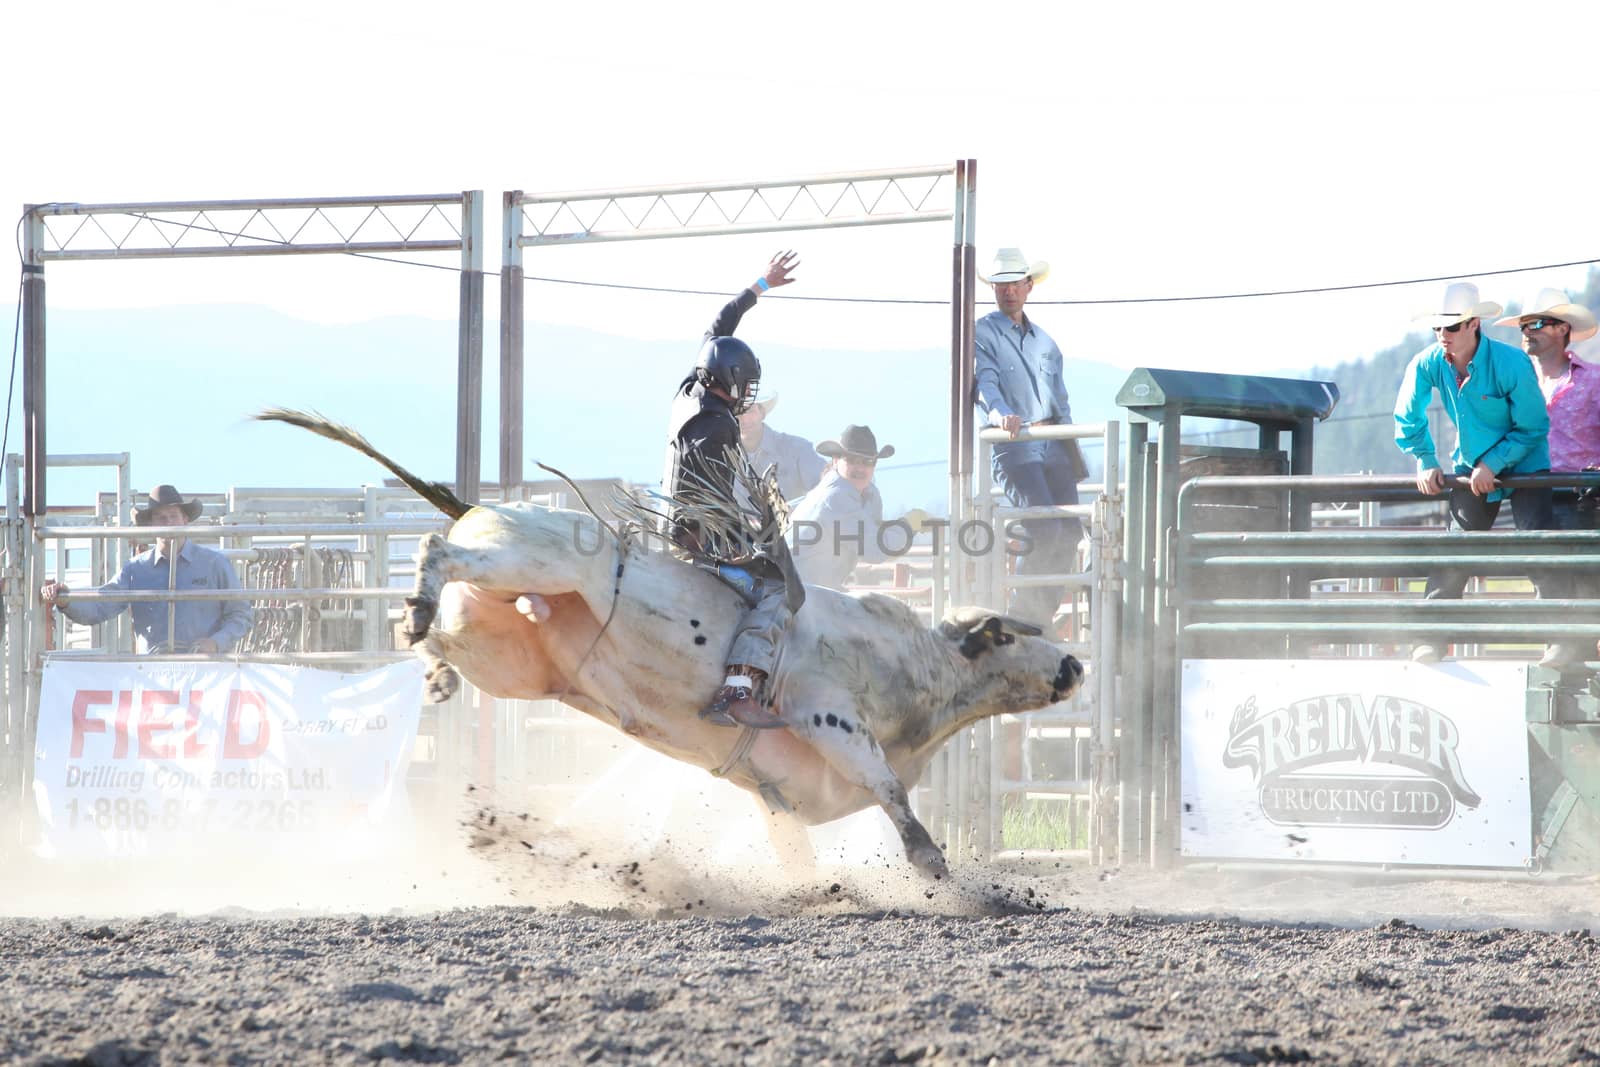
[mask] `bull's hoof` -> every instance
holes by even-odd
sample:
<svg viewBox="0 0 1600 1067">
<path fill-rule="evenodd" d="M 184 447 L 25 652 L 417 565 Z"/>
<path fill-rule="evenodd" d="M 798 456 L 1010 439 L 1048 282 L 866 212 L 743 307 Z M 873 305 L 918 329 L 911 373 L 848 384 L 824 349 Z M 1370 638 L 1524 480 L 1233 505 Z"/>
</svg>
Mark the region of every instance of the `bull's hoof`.
<svg viewBox="0 0 1600 1067">
<path fill-rule="evenodd" d="M 948 865 L 943 852 L 934 842 L 924 827 L 912 817 L 908 824 L 901 828 L 902 841 L 908 861 L 922 872 L 937 878 L 941 878 L 948 874 Z"/>
<path fill-rule="evenodd" d="M 914 847 L 908 850 L 907 858 L 916 868 L 926 874 L 936 878 L 945 878 L 948 874 L 948 864 L 942 851 L 930 842 L 926 845 Z"/>
<path fill-rule="evenodd" d="M 447 664 L 443 664 L 426 674 L 425 693 L 430 703 L 440 703 L 448 700 L 459 690 L 460 678 L 455 669 Z"/>
<path fill-rule="evenodd" d="M 437 614 L 438 602 L 430 598 L 408 597 L 404 601 L 404 626 L 402 632 L 409 644 L 415 645 L 426 637 Z"/>
</svg>

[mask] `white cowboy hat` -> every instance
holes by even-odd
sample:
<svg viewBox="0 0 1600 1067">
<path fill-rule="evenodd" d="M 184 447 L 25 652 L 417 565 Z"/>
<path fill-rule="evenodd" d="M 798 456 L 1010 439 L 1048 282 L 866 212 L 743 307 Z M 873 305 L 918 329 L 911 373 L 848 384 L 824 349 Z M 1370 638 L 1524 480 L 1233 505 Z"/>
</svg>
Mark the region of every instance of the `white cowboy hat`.
<svg viewBox="0 0 1600 1067">
<path fill-rule="evenodd" d="M 779 391 L 763 389 L 753 402 L 752 406 L 761 408 L 764 417 L 769 415 L 779 400 Z"/>
<path fill-rule="evenodd" d="M 1479 300 L 1479 293 L 1475 284 L 1468 282 L 1456 282 L 1446 286 L 1441 310 L 1426 310 L 1413 317 L 1429 328 L 1443 328 L 1475 318 L 1488 318 L 1500 314 L 1504 308 L 1499 303 Z"/>
<path fill-rule="evenodd" d="M 1495 326 L 1518 326 L 1522 319 L 1542 316 L 1555 318 L 1567 323 L 1571 328 L 1570 340 L 1576 342 L 1585 340 L 1595 335 L 1600 328 L 1595 315 L 1589 309 L 1571 302 L 1564 291 L 1554 288 L 1543 288 L 1525 305 L 1520 313 L 1497 320 Z"/>
<path fill-rule="evenodd" d="M 1050 272 L 1048 262 L 1040 261 L 1030 264 L 1019 248 L 1002 248 L 997 250 L 990 272 L 987 276 L 979 274 L 980 280 L 992 286 L 997 283 L 1012 282 L 1031 279 L 1037 283 L 1045 280 Z"/>
</svg>

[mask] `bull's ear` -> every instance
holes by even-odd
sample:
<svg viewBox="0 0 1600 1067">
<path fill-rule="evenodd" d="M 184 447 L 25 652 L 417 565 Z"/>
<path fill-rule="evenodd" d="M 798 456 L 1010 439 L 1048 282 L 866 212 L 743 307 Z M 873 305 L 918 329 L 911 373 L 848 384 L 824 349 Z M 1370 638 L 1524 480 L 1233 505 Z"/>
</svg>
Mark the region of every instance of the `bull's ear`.
<svg viewBox="0 0 1600 1067">
<path fill-rule="evenodd" d="M 970 624 L 960 638 L 959 652 L 966 658 L 973 659 L 1000 644 L 1008 643 L 1012 639 L 1004 632 L 1000 619 L 992 615 Z"/>
</svg>

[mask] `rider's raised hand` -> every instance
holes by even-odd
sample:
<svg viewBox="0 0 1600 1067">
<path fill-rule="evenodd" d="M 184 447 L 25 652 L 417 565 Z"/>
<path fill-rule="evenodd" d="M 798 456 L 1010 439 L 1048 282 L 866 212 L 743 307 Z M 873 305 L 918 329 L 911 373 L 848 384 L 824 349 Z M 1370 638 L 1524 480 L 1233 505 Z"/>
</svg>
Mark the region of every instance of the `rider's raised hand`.
<svg viewBox="0 0 1600 1067">
<path fill-rule="evenodd" d="M 799 264 L 797 254 L 792 251 L 782 251 L 773 256 L 763 277 L 769 289 L 788 284 L 795 280 L 789 275 Z"/>
</svg>

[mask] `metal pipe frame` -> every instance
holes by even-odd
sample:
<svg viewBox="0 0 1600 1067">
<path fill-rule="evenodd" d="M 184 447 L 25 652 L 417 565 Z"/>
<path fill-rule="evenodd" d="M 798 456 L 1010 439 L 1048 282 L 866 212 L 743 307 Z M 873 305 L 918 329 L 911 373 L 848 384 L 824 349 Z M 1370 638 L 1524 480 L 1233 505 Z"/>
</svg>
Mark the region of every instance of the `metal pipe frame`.
<svg viewBox="0 0 1600 1067">
<path fill-rule="evenodd" d="M 719 182 L 538 193 L 509 190 L 502 197 L 502 268 L 500 282 L 500 408 L 499 481 L 503 500 L 508 500 L 524 486 L 525 300 L 525 267 L 522 249 L 541 246 L 809 230 L 937 221 L 953 218 L 953 212 L 941 210 L 875 215 L 871 211 L 884 197 L 881 192 L 870 206 L 856 194 L 863 211 L 848 216 L 822 211 L 824 218 L 783 219 L 805 190 L 814 185 L 844 185 L 849 192 L 857 182 L 888 182 L 884 192 L 904 179 L 935 178 L 925 201 L 943 176 L 955 173 L 951 164 L 826 174 L 802 178 Z M 596 230 L 588 226 L 561 234 L 549 231 L 563 210 L 582 226 L 572 204 L 600 204 L 596 222 L 612 210 L 629 217 L 617 200 L 652 200 L 639 216 L 642 221 L 660 206 L 674 219 L 675 225 L 646 229 Z M 735 214 L 735 220 L 754 203 L 762 203 L 773 217 L 771 222 L 689 225 L 706 202 L 727 217 L 711 194 L 740 191 L 750 194 Z M 547 224 L 541 228 L 531 223 L 526 208 L 541 205 L 556 205 Z M 795 195 L 777 210 L 761 195 L 765 190 L 795 188 Z M 701 196 L 683 220 L 664 197 Z M 841 193 L 832 206 L 837 208 L 845 193 Z"/>
<path fill-rule="evenodd" d="M 23 223 L 23 432 L 26 473 L 22 512 L 31 519 L 43 515 L 47 506 L 45 409 L 46 371 L 44 264 L 48 262 L 279 255 L 461 251 L 457 464 L 456 494 L 470 503 L 478 500 L 481 438 L 483 294 L 483 192 L 469 191 L 447 194 L 101 203 L 50 203 L 25 205 Z M 297 241 L 312 220 L 326 210 L 369 209 L 348 238 L 324 214 L 321 221 L 340 235 L 342 241 Z M 163 244 L 131 247 L 126 242 L 147 226 L 159 234 L 169 226 L 177 236 Z M 82 221 L 50 249 L 46 218 L 75 217 Z M 385 209 L 420 206 L 427 209 L 408 231 L 395 223 Z M 237 229 L 223 230 L 212 224 L 209 213 L 247 211 L 252 213 Z M 454 230 L 448 239 L 413 238 L 419 229 L 435 217 Z M 393 230 L 395 237 L 379 240 L 355 239 L 374 219 Z M 310 213 L 297 225 L 277 226 L 267 212 L 302 211 Z M 114 218 L 130 223 L 120 241 L 101 220 Z M 459 225 L 440 209 L 460 208 Z M 244 233 L 259 221 L 262 233 Z M 203 234 L 193 245 L 180 243 Z"/>
<path fill-rule="evenodd" d="M 533 234 L 518 236 L 522 247 L 565 244 L 839 228 L 945 220 L 951 217 L 947 211 L 922 209 L 942 178 L 952 172 L 948 164 L 758 181 L 726 182 L 515 195 L 519 235 L 523 220 L 532 224 Z M 523 208 L 553 204 L 548 222 L 541 227 L 528 218 Z M 900 181 L 933 177 L 928 191 L 917 197 L 899 186 Z M 892 188 L 909 211 L 876 212 Z M 621 229 L 597 229 L 593 226 L 614 212 L 630 225 Z M 744 193 L 744 198 L 731 213 L 714 195 L 720 193 Z M 820 186 L 843 186 L 826 207 L 813 188 Z M 816 217 L 785 218 L 804 199 L 817 213 Z M 660 211 L 671 217 L 671 224 L 646 228 L 641 224 Z M 666 200 L 670 197 L 698 197 L 683 214 Z M 868 200 L 857 184 L 883 182 L 884 188 Z M 579 229 L 550 232 L 564 212 Z M 722 221 L 695 225 L 692 220 L 704 211 L 721 216 Z M 852 192 L 859 210 L 838 214 L 834 213 Z M 595 208 L 593 221 L 585 224 L 578 212 L 584 204 Z M 775 204 L 767 192 L 792 188 L 793 193 Z M 768 216 L 760 222 L 739 221 L 751 209 Z M 637 222 L 620 201 L 646 201 L 637 207 Z"/>
<path fill-rule="evenodd" d="M 575 200 L 618 199 L 767 189 L 826 184 L 840 184 L 861 181 L 887 181 L 923 177 L 936 177 L 951 174 L 950 164 L 931 164 L 922 166 L 860 171 L 838 172 L 794 178 L 770 179 L 754 181 L 729 181 L 542 193 L 523 196 L 520 202 L 531 204 L 558 203 Z"/>
<path fill-rule="evenodd" d="M 247 655 L 232 655 L 224 653 L 200 658 L 213 662 L 283 664 L 388 664 L 409 661 L 416 657 L 414 652 L 358 651 L 316 651 L 281 653 L 251 653 Z M 133 658 L 139 663 L 192 662 L 197 658 L 194 654 L 142 654 L 132 658 L 125 653 L 71 650 L 55 650 L 44 654 L 45 661 L 100 662 L 128 662 Z"/>
<path fill-rule="evenodd" d="M 146 540 L 161 536 L 186 538 L 200 541 L 232 537 L 278 536 L 299 537 L 306 535 L 354 538 L 364 533 L 379 532 L 393 536 L 417 536 L 440 531 L 448 522 L 442 516 L 440 520 L 384 521 L 371 524 L 355 523 L 237 524 L 194 526 L 136 526 L 132 527 L 38 526 L 32 531 L 36 539 Z"/>
<path fill-rule="evenodd" d="M 254 588 L 213 589 L 129 590 L 113 591 L 88 590 L 62 593 L 58 598 L 61 602 L 114 602 L 118 603 L 231 601 L 236 600 L 297 600 L 367 598 L 402 599 L 411 594 L 410 589 L 371 587 L 303 587 L 262 589 Z"/>
<path fill-rule="evenodd" d="M 5 465 L 5 557 L 4 584 L 0 588 L 0 597 L 3 601 L 7 639 L 4 643 L 5 670 L 0 682 L 0 783 L 0 854 L 8 853 L 14 845 L 13 837 L 19 829 L 19 820 L 13 816 L 20 812 L 23 801 L 28 748 L 20 742 L 26 721 L 26 696 L 28 688 L 23 679 L 25 660 L 29 567 L 21 505 L 20 464 L 8 461 Z"/>
<path fill-rule="evenodd" d="M 1149 472 L 1153 461 L 1146 422 L 1136 421 L 1130 424 L 1128 480 L 1126 495 L 1124 549 L 1123 624 L 1127 683 L 1123 691 L 1123 725 L 1119 755 L 1121 778 L 1119 792 L 1120 827 L 1119 850 L 1122 863 L 1133 863 L 1145 854 L 1144 816 L 1146 776 L 1143 763 L 1149 729 L 1151 672 L 1148 600 L 1149 588 Z"/>
<path fill-rule="evenodd" d="M 953 223 L 951 271 L 951 334 L 948 405 L 948 506 L 952 528 L 958 528 L 974 511 L 970 495 L 972 451 L 971 416 L 972 348 L 975 301 L 972 280 L 975 276 L 976 160 L 959 158 L 954 165 L 954 199 L 949 217 Z M 966 753 L 974 746 L 975 726 L 960 731 L 933 760 L 928 806 L 938 813 L 936 834 L 953 854 L 964 855 L 969 821 Z M 945 605 L 964 605 L 975 601 L 971 569 L 946 540 Z"/>
<path fill-rule="evenodd" d="M 1102 424 L 1069 424 L 1024 428 L 1017 439 L 1102 439 L 1105 459 L 1100 492 L 1092 504 L 1013 508 L 994 490 L 990 464 L 993 445 L 1013 439 L 998 427 L 977 430 L 975 518 L 994 529 L 1012 520 L 1070 515 L 1085 521 L 1090 547 L 1089 569 L 1080 573 L 1057 575 L 1006 575 L 1004 553 L 998 553 L 977 568 L 974 601 L 1002 611 L 1011 589 L 1058 585 L 1089 592 L 1091 626 L 1089 642 L 1061 643 L 1062 650 L 1087 659 L 1090 677 L 1086 695 L 1093 695 L 1089 711 L 1037 712 L 1027 718 L 1030 725 L 1067 725 L 1089 727 L 1091 742 L 1091 779 L 1095 785 L 1077 791 L 1090 799 L 1090 855 L 1098 862 L 1116 862 L 1117 823 L 1122 805 L 1118 803 L 1117 722 L 1123 550 L 1120 423 L 1114 421 Z M 1002 795 L 1020 790 L 1026 784 L 995 771 L 992 751 L 979 751 L 980 772 L 990 779 L 984 819 L 974 829 L 974 849 L 987 858 L 1001 853 L 1001 833 Z M 989 719 L 985 738 L 991 746 L 999 724 Z"/>
<path fill-rule="evenodd" d="M 1543 645 L 1553 640 L 1594 640 L 1600 636 L 1600 600 L 1511 598 L 1484 596 L 1435 601 L 1373 592 L 1370 581 L 1377 576 L 1419 577 L 1441 569 L 1457 569 L 1475 574 L 1524 577 L 1532 573 L 1592 574 L 1600 569 L 1600 530 L 1491 531 L 1397 530 L 1368 527 L 1376 517 L 1374 500 L 1438 500 L 1418 492 L 1412 478 L 1377 476 L 1246 476 L 1200 476 L 1182 485 L 1172 542 L 1171 616 L 1157 633 L 1171 651 L 1157 657 L 1157 677 L 1175 676 L 1194 639 L 1224 635 L 1276 638 L 1277 655 L 1303 656 L 1312 644 L 1352 644 L 1370 652 L 1375 644 L 1415 641 L 1447 632 L 1465 642 Z M 1291 502 L 1291 515 L 1305 514 L 1307 525 L 1291 521 L 1288 531 L 1196 532 L 1198 504 L 1223 493 L 1274 490 Z M 1208 584 L 1202 578 L 1262 573 L 1286 578 L 1280 595 L 1194 599 L 1185 592 Z M 1362 529 L 1308 529 L 1311 501 L 1361 502 Z M 1501 478 L 1503 488 L 1600 485 L 1600 474 L 1561 473 Z M 1351 593 L 1309 596 L 1310 582 L 1327 578 L 1353 578 Z M 1169 690 L 1155 700 L 1155 714 L 1178 720 L 1176 690 Z M 1157 811 L 1156 826 L 1173 828 L 1172 812 Z M 1171 778 L 1152 766 L 1149 788 L 1166 788 L 1156 778 Z M 1154 863 L 1175 850 L 1152 846 Z M 1466 487 L 1466 478 L 1455 476 L 1445 479 L 1451 487 Z"/>
</svg>

